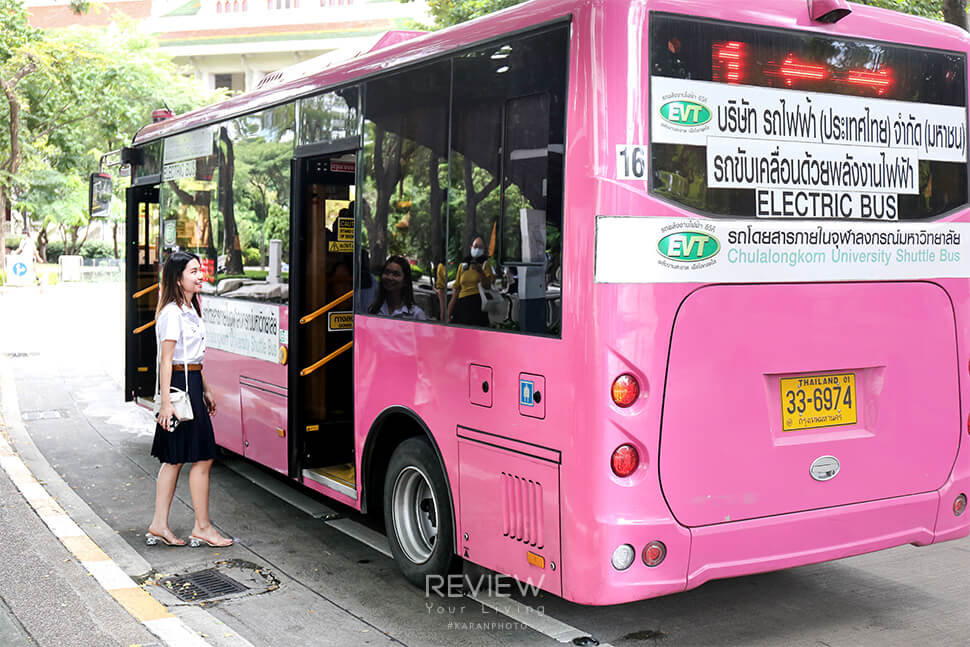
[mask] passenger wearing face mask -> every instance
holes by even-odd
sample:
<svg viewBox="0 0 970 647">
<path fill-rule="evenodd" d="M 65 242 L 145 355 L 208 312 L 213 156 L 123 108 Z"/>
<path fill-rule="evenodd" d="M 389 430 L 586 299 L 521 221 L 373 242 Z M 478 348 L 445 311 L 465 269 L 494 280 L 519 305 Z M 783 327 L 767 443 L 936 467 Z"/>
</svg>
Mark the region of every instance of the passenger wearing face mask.
<svg viewBox="0 0 970 647">
<path fill-rule="evenodd" d="M 478 287 L 480 283 L 486 289 L 490 287 L 494 276 L 490 263 L 488 262 L 485 243 L 483 237 L 477 234 L 472 237 L 468 256 L 458 269 L 448 310 L 449 320 L 454 323 L 486 327 L 490 326 L 487 313 L 482 310 L 482 302 Z"/>
</svg>

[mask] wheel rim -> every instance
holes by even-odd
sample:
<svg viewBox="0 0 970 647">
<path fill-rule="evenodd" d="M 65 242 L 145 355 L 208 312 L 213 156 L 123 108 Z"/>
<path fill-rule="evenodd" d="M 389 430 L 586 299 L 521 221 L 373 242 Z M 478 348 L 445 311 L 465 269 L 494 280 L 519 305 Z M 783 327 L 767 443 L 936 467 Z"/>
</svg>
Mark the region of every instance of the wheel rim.
<svg viewBox="0 0 970 647">
<path fill-rule="evenodd" d="M 411 562 L 418 564 L 426 562 L 431 556 L 434 549 L 437 533 L 437 503 L 427 475 L 415 466 L 409 466 L 402 470 L 395 481 L 392 498 L 392 509 L 394 530 L 400 547 Z"/>
</svg>

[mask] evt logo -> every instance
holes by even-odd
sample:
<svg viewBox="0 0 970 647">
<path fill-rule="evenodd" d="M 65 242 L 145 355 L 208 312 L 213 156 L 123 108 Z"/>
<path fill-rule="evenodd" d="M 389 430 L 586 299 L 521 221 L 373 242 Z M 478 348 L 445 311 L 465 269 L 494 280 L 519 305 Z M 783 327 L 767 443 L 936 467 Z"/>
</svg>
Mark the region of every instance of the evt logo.
<svg viewBox="0 0 970 647">
<path fill-rule="evenodd" d="M 718 253 L 720 249 L 720 242 L 712 234 L 698 231 L 682 231 L 665 236 L 658 243 L 658 250 L 661 255 L 670 260 L 682 262 L 695 262 L 709 259 Z"/>
<path fill-rule="evenodd" d="M 691 127 L 704 125 L 711 119 L 712 114 L 709 108 L 703 104 L 691 101 L 683 100 L 669 102 L 660 107 L 660 116 L 666 121 L 679 126 Z"/>
</svg>

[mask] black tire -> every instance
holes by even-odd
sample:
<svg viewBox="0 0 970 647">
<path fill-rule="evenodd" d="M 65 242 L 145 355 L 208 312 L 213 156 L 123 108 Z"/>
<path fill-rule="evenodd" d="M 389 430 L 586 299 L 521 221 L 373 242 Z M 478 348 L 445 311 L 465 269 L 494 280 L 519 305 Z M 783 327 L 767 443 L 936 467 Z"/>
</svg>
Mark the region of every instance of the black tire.
<svg viewBox="0 0 970 647">
<path fill-rule="evenodd" d="M 404 441 L 394 451 L 389 462 L 383 493 L 385 527 L 392 554 L 405 578 L 419 588 L 440 587 L 440 583 L 428 582 L 428 577 L 444 578 L 460 571 L 462 560 L 455 555 L 454 530 L 448 487 L 435 453 L 425 438 L 415 437 Z"/>
</svg>

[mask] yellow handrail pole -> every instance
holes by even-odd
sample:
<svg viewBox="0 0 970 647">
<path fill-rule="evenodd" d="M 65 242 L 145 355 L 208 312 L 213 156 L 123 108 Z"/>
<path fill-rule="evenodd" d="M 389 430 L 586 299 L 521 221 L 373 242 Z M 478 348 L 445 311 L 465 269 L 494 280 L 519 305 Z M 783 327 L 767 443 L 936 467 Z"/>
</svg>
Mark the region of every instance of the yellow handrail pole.
<svg viewBox="0 0 970 647">
<path fill-rule="evenodd" d="M 327 363 L 339 355 L 348 350 L 353 346 L 353 342 L 351 341 L 323 358 L 315 363 L 301 370 L 300 377 L 308 375 Z"/>
<path fill-rule="evenodd" d="M 156 324 L 156 320 L 152 320 L 152 321 L 148 323 L 138 327 L 133 330 L 133 334 L 139 334 L 144 331 L 148 329 Z"/>
<path fill-rule="evenodd" d="M 352 290 L 314 312 L 305 316 L 300 319 L 300 324 L 305 324 L 325 313 L 352 297 L 353 292 Z"/>
<path fill-rule="evenodd" d="M 132 295 L 132 299 L 137 299 L 146 294 L 150 293 L 150 292 L 159 288 L 159 283 L 156 283 L 148 287 L 138 291 Z"/>
</svg>

